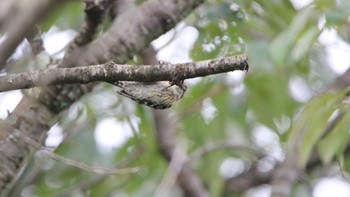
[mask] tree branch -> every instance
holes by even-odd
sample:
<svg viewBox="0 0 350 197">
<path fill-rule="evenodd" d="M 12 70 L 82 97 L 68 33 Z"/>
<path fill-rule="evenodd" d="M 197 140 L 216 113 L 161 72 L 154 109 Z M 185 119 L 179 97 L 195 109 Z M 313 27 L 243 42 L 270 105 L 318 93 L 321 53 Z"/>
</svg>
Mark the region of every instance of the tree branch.
<svg viewBox="0 0 350 197">
<path fill-rule="evenodd" d="M 104 81 L 108 82 L 123 81 L 138 81 L 145 82 L 182 80 L 190 78 L 199 77 L 238 70 L 248 70 L 247 55 L 241 55 L 243 56 L 228 57 L 189 63 L 149 65 L 121 65 L 110 62 L 104 64 L 84 67 L 64 68 L 55 68 L 22 73 L 5 75 L 0 77 L 0 92 L 17 89 L 29 88 L 39 86 L 62 84 L 80 83 L 84 84 L 96 81 Z"/>
<path fill-rule="evenodd" d="M 156 136 L 159 150 L 161 154 L 169 164 L 168 165 L 168 169 L 154 195 L 155 196 L 164 196 L 169 190 L 173 188 L 176 183 L 180 186 L 184 193 L 184 197 L 205 197 L 210 196 L 203 183 L 203 182 L 193 169 L 189 160 L 186 152 L 176 145 L 175 137 L 176 131 L 177 116 L 169 113 L 169 110 L 152 110 L 154 118 Z M 155 50 L 151 47 L 150 47 L 142 51 L 143 62 L 147 64 L 151 64 L 156 63 Z"/>
<path fill-rule="evenodd" d="M 203 0 L 151 0 L 146 1 L 136 8 L 127 11 L 116 18 L 113 22 L 109 30 L 96 40 L 90 44 L 72 53 L 63 60 L 61 67 L 66 67 L 81 66 L 104 63 L 108 61 L 113 60 L 118 63 L 123 63 L 130 59 L 134 54 L 139 52 L 148 46 L 150 42 L 169 30 L 174 27 L 174 25 L 186 16 L 199 5 L 205 1 Z"/>
<path fill-rule="evenodd" d="M 54 153 L 53 150 L 42 146 L 34 140 L 27 136 L 22 132 L 18 130 L 15 130 L 20 137 L 28 144 L 32 146 L 36 149 L 41 151 L 45 156 L 49 157 L 54 160 L 59 161 L 67 165 L 76 167 L 80 169 L 98 174 L 110 174 L 108 175 L 115 174 L 120 174 L 135 173 L 139 172 L 139 168 L 137 167 L 123 168 L 108 168 L 104 167 L 90 166 L 82 162 L 81 162 L 66 158 L 60 155 Z"/>
<path fill-rule="evenodd" d="M 242 152 L 249 153 L 258 158 L 262 158 L 264 155 L 260 152 L 256 148 L 247 146 L 236 142 L 231 140 L 218 140 L 220 141 L 216 141 L 209 143 L 208 143 L 197 149 L 191 154 L 190 159 L 191 157 L 191 162 L 194 162 L 198 160 L 203 157 L 203 156 L 216 150 L 228 149 L 226 148 L 228 148 L 238 152 Z"/>
<path fill-rule="evenodd" d="M 170 117 L 169 111 L 165 110 L 153 110 L 154 117 L 156 130 L 157 140 L 160 151 L 163 157 L 169 162 L 169 166 L 170 170 L 174 171 L 174 175 L 172 179 L 177 179 L 179 184 L 183 190 L 186 197 L 206 197 L 210 196 L 207 190 L 206 190 L 202 181 L 200 178 L 192 168 L 186 152 L 179 147 L 176 146 L 175 138 L 175 134 L 176 130 L 175 125 L 176 118 L 174 116 Z M 166 188 L 161 188 L 162 192 L 164 196 L 164 189 Z"/>
<path fill-rule="evenodd" d="M 62 1 L 52 0 L 36 0 L 34 1 L 26 2 L 26 5 L 21 8 L 18 13 L 13 19 L 6 23 L 4 25 L 3 29 L 6 29 L 7 33 L 6 39 L 1 43 L 0 48 L 0 70 L 4 68 L 6 61 L 14 51 L 18 45 L 24 38 L 28 32 L 28 30 L 31 30 L 34 25 L 44 19 L 47 14 L 54 8 L 55 8 L 59 5 L 67 2 L 66 0 Z"/>
<path fill-rule="evenodd" d="M 78 35 L 75 37 L 70 46 L 68 50 L 68 52 L 78 47 L 83 46 L 91 42 L 95 37 L 101 25 L 104 18 L 105 13 L 112 3 L 112 0 L 84 0 L 85 4 L 85 19 L 83 24 L 80 30 Z"/>
</svg>

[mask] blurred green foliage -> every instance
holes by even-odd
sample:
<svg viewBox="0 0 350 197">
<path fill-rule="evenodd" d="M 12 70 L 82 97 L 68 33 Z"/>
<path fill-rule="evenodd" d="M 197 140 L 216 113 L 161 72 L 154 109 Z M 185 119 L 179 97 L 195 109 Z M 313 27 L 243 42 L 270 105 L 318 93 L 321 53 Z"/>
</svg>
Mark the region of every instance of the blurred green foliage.
<svg viewBox="0 0 350 197">
<path fill-rule="evenodd" d="M 79 1 L 72 1 L 67 4 L 62 5 L 64 6 L 57 7 L 44 21 L 41 25 L 42 31 L 46 32 L 53 26 L 61 27 L 63 29 L 67 29 L 71 28 L 77 30 L 78 30 L 82 23 L 84 15 L 83 14 L 84 6 L 83 2 Z"/>
</svg>

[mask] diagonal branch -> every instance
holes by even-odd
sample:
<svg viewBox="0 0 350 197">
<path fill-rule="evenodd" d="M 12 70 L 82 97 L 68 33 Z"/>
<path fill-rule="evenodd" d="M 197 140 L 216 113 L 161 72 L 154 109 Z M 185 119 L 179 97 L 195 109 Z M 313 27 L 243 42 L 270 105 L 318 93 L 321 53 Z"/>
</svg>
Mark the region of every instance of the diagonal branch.
<svg viewBox="0 0 350 197">
<path fill-rule="evenodd" d="M 199 5 L 205 1 L 203 0 L 151 0 L 146 1 L 136 8 L 127 11 L 114 20 L 109 30 L 92 43 L 73 52 L 64 59 L 60 67 L 84 66 L 88 65 L 104 63 L 111 60 L 115 60 L 118 63 L 123 63 L 130 59 L 132 56 L 148 46 L 150 42 L 169 30 L 174 27 L 174 25 L 186 16 Z"/>
<path fill-rule="evenodd" d="M 1 43 L 0 48 L 0 70 L 4 68 L 6 60 L 9 58 L 16 48 L 25 37 L 29 30 L 31 30 L 34 25 L 45 18 L 47 14 L 49 14 L 51 10 L 55 8 L 59 5 L 67 2 L 66 0 L 62 1 L 54 0 L 44 0 L 46 1 L 38 0 L 27 2 L 26 1 L 26 5 L 22 7 L 22 8 L 15 17 L 12 18 L 9 23 L 4 24 L 3 29 L 6 29 L 7 33 L 6 39 Z"/>
<path fill-rule="evenodd" d="M 108 168 L 102 167 L 90 166 L 82 162 L 81 162 L 66 158 L 60 155 L 56 154 L 50 149 L 42 146 L 34 140 L 27 136 L 19 130 L 15 130 L 20 137 L 27 143 L 32 146 L 36 149 L 41 151 L 44 155 L 53 159 L 61 162 L 67 165 L 76 167 L 86 171 L 92 172 L 98 174 L 118 174 L 135 173 L 139 172 L 139 168 L 137 167 L 125 168 Z"/>
<path fill-rule="evenodd" d="M 123 81 L 139 81 L 143 82 L 164 81 L 172 81 L 204 76 L 232 71 L 239 70 L 248 70 L 247 56 L 245 55 L 233 57 L 219 58 L 210 60 L 188 63 L 149 65 L 121 65 L 110 62 L 104 64 L 84 67 L 64 68 L 55 68 L 22 73 L 5 75 L 0 77 L 0 92 L 17 89 L 29 88 L 39 86 L 62 84 L 80 83 L 84 84 L 96 81 L 104 81 L 108 82 Z"/>
<path fill-rule="evenodd" d="M 165 110 L 161 111 L 155 109 L 153 112 L 155 123 L 157 139 L 159 149 L 164 158 L 170 163 L 169 168 L 174 171 L 172 179 L 176 179 L 183 190 L 186 197 L 208 197 L 209 194 L 205 187 L 203 182 L 192 167 L 188 159 L 186 152 L 176 145 L 175 137 L 176 127 L 175 129 L 174 117 L 169 114 L 169 111 Z M 160 188 L 161 194 L 162 192 L 164 196 L 164 188 Z M 169 187 L 173 184 L 165 184 Z"/>
</svg>

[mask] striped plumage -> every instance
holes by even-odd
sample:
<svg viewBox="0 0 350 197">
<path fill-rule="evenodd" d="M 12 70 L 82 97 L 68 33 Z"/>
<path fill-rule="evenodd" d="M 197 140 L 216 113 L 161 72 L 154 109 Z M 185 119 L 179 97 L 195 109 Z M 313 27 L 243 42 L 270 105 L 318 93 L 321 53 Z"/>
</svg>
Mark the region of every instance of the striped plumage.
<svg viewBox="0 0 350 197">
<path fill-rule="evenodd" d="M 182 82 L 176 84 L 172 84 L 168 81 L 162 81 L 149 83 L 126 81 L 120 81 L 120 82 L 113 83 L 121 89 L 118 92 L 118 93 L 135 101 L 141 104 L 157 109 L 163 109 L 170 108 L 173 104 L 181 99 L 184 95 L 187 89 L 186 85 Z"/>
</svg>

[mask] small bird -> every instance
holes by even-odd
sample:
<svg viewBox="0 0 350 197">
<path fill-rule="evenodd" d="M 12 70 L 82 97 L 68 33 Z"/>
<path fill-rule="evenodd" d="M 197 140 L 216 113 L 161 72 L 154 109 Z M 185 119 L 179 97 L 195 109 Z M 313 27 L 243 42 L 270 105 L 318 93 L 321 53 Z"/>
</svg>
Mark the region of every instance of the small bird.
<svg viewBox="0 0 350 197">
<path fill-rule="evenodd" d="M 176 83 L 167 81 L 162 81 L 147 83 L 142 82 L 124 81 L 118 81 L 113 84 L 121 88 L 121 89 L 116 92 L 135 101 L 141 104 L 151 107 L 155 109 L 163 109 L 170 108 L 173 104 L 181 99 L 184 95 L 187 89 L 186 84 L 182 81 Z"/>
</svg>

